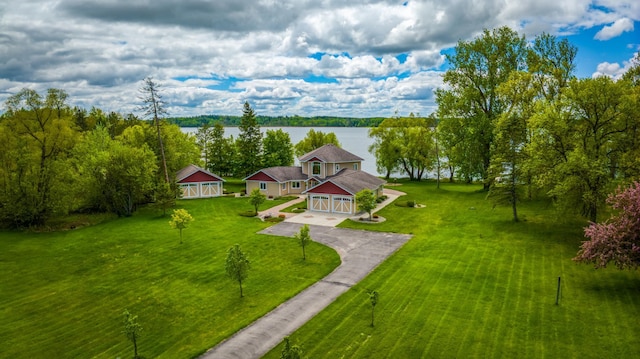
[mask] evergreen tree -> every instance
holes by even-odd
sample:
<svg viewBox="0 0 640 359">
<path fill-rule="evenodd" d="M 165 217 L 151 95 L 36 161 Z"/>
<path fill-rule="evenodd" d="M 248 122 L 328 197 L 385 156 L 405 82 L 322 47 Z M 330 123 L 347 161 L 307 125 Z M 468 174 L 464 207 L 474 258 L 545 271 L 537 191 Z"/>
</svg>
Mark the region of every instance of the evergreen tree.
<svg viewBox="0 0 640 359">
<path fill-rule="evenodd" d="M 262 134 L 256 118 L 256 115 L 248 102 L 245 102 L 242 116 L 239 128 L 240 132 L 236 141 L 237 151 L 237 174 L 241 176 L 246 176 L 262 168 Z"/>
</svg>

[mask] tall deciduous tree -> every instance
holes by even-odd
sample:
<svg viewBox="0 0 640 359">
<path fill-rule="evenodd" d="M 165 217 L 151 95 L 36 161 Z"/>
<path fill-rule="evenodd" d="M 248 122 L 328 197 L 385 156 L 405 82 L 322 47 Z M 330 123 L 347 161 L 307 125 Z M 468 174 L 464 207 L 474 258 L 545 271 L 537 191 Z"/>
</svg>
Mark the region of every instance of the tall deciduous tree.
<svg viewBox="0 0 640 359">
<path fill-rule="evenodd" d="M 528 73 L 514 71 L 507 82 L 503 83 L 498 89 L 499 95 L 508 106 L 498 118 L 495 125 L 494 134 L 493 154 L 491 159 L 490 176 L 496 180 L 492 181 L 488 196 L 497 204 L 508 203 L 512 208 L 513 220 L 518 223 L 517 204 L 519 197 L 519 187 L 524 183 L 525 165 L 528 158 L 528 149 L 529 138 L 527 128 L 529 118 L 533 115 L 536 92 L 532 82 L 532 76 Z"/>
<path fill-rule="evenodd" d="M 242 116 L 239 127 L 240 132 L 236 141 L 238 159 L 237 164 L 238 175 L 246 176 L 262 168 L 262 135 L 257 120 L 256 115 L 248 102 L 245 102 Z"/>
<path fill-rule="evenodd" d="M 7 99 L 6 104 L 7 111 L 0 122 L 3 140 L 0 145 L 3 153 L 0 169 L 0 217 L 18 226 L 43 224 L 48 217 L 55 213 L 63 213 L 70 209 L 65 197 L 68 183 L 66 179 L 72 176 L 65 161 L 79 137 L 71 109 L 66 105 L 67 95 L 64 91 L 50 88 L 44 98 L 34 90 L 24 89 Z"/>
<path fill-rule="evenodd" d="M 196 141 L 204 158 L 204 164 L 205 168 L 210 168 L 210 161 L 209 157 L 210 153 L 208 149 L 212 141 L 214 128 L 209 125 L 209 123 L 205 123 L 204 125 L 197 130 L 196 137 Z"/>
<path fill-rule="evenodd" d="M 597 268 L 604 268 L 609 263 L 613 263 L 620 269 L 637 269 L 640 265 L 640 182 L 637 181 L 627 188 L 620 188 L 606 199 L 616 212 L 609 220 L 603 223 L 593 223 L 585 229 L 585 236 L 590 239 L 582 243 L 581 248 L 574 260 L 593 264 Z"/>
<path fill-rule="evenodd" d="M 240 297 L 243 297 L 243 289 L 242 284 L 245 279 L 248 278 L 248 273 L 251 268 L 250 261 L 241 249 L 238 243 L 234 245 L 234 246 L 228 249 L 225 267 L 226 272 L 229 277 L 234 280 L 238 282 L 240 290 Z"/>
<path fill-rule="evenodd" d="M 490 31 L 486 29 L 482 35 L 471 41 L 459 41 L 453 53 L 446 56 L 451 65 L 444 75 L 444 81 L 448 88 L 436 91 L 436 100 L 438 104 L 438 117 L 443 121 L 463 121 L 463 126 L 447 126 L 460 130 L 450 135 L 461 139 L 453 142 L 463 142 L 470 152 L 480 156 L 466 156 L 458 159 L 473 162 L 467 163 L 458 163 L 457 166 L 463 166 L 469 169 L 479 169 L 481 173 L 470 173 L 471 176 L 478 176 L 483 178 L 485 189 L 490 189 L 489 169 L 491 158 L 491 148 L 494 137 L 494 128 L 496 119 L 505 110 L 505 105 L 498 96 L 497 89 L 500 84 L 506 82 L 511 72 L 524 69 L 527 50 L 525 39 L 507 26 Z"/>
<path fill-rule="evenodd" d="M 152 77 L 145 78 L 142 86 L 139 91 L 141 95 L 140 98 L 143 102 L 143 105 L 139 109 L 143 111 L 145 116 L 151 116 L 156 129 L 159 149 L 161 157 L 161 167 L 163 170 L 165 182 L 169 183 L 170 181 L 169 172 L 166 161 L 162 136 L 161 131 L 161 120 L 167 113 L 164 102 L 160 93 L 160 85 L 154 81 Z"/>
<path fill-rule="evenodd" d="M 263 143 L 263 167 L 290 166 L 294 164 L 293 151 L 293 146 L 289 134 L 280 129 L 275 130 L 267 130 Z"/>
<path fill-rule="evenodd" d="M 294 152 L 297 157 L 299 157 L 305 154 L 326 144 L 333 144 L 337 147 L 342 147 L 338 140 L 334 132 L 325 133 L 321 131 L 317 131 L 311 128 L 306 135 L 304 139 L 295 144 L 294 148 Z"/>
<path fill-rule="evenodd" d="M 379 168 L 385 167 L 388 175 L 392 169 L 401 169 L 412 180 L 420 180 L 427 170 L 432 169 L 436 158 L 435 149 L 434 131 L 427 119 L 418 117 L 411 114 L 409 117 L 401 118 L 397 117 L 385 119 L 379 126 L 369 131 L 369 136 L 374 138 L 374 143 L 370 148 L 376 156 L 376 161 Z"/>
<path fill-rule="evenodd" d="M 620 166 L 621 160 L 626 154 L 635 152 L 638 146 L 637 133 L 632 134 L 638 127 L 637 106 L 630 105 L 634 102 L 633 90 L 626 81 L 614 81 L 606 76 L 592 79 L 571 80 L 561 99 L 553 106 L 547 106 L 532 119 L 532 151 L 536 156 L 536 168 L 539 184 L 544 187 L 562 209 L 581 209 L 582 214 L 593 222 L 597 221 L 598 210 L 603 206 L 607 195 L 626 171 Z M 631 141 L 629 136 L 636 137 Z"/>
<path fill-rule="evenodd" d="M 224 128 L 222 124 L 216 123 L 213 128 L 210 140 L 206 148 L 207 156 L 209 163 L 208 170 L 214 173 L 224 176 L 230 176 L 240 172 L 235 170 L 236 149 L 235 142 L 232 136 L 226 138 L 224 135 Z"/>
</svg>

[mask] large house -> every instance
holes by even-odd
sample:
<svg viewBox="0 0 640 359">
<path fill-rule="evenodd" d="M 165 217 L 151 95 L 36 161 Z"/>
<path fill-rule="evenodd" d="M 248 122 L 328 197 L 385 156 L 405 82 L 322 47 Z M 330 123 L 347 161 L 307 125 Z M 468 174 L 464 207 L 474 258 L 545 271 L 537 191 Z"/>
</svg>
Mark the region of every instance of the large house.
<svg viewBox="0 0 640 359">
<path fill-rule="evenodd" d="M 177 184 L 181 191 L 182 197 L 186 199 L 197 198 L 215 197 L 223 195 L 223 184 L 224 180 L 220 177 L 204 169 L 192 164 L 180 170 L 176 175 Z"/>
<path fill-rule="evenodd" d="M 361 170 L 361 158 L 332 144 L 328 144 L 299 157 L 300 166 L 284 166 L 261 169 L 245 178 L 247 194 L 251 192 L 254 188 L 258 188 L 266 195 L 272 198 L 287 195 L 295 195 L 306 194 L 308 210 L 313 211 L 353 214 L 357 212 L 357 205 L 354 196 L 363 189 L 370 189 L 378 196 L 382 196 L 382 187 L 385 181 Z"/>
</svg>

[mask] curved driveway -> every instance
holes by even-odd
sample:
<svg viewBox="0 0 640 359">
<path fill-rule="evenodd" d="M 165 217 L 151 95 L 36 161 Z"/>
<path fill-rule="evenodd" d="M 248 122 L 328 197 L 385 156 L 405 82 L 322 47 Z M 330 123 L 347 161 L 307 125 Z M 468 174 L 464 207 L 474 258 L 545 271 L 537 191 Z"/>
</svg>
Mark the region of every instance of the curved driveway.
<svg viewBox="0 0 640 359">
<path fill-rule="evenodd" d="M 333 272 L 256 321 L 235 334 L 204 354 L 202 358 L 212 359 L 229 358 L 260 358 L 282 341 L 284 337 L 291 334 L 368 274 L 390 255 L 410 239 L 411 235 L 347 229 L 314 225 L 310 225 L 310 233 L 313 240 L 331 247 L 340 255 L 342 262 Z M 302 223 L 281 222 L 259 233 L 291 237 L 298 232 Z"/>
</svg>

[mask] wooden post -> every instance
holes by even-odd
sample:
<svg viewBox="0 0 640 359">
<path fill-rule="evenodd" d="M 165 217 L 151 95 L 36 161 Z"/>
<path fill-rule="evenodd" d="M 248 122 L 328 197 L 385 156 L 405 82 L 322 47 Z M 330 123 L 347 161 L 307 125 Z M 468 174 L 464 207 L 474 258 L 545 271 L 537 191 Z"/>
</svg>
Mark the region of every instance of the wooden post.
<svg viewBox="0 0 640 359">
<path fill-rule="evenodd" d="M 559 304 L 559 300 L 561 289 L 561 277 L 558 277 L 557 292 L 556 296 L 556 300 L 555 304 L 557 305 Z"/>
</svg>

